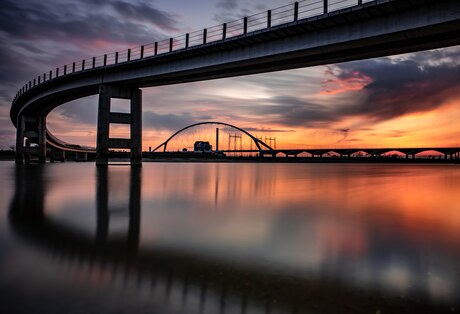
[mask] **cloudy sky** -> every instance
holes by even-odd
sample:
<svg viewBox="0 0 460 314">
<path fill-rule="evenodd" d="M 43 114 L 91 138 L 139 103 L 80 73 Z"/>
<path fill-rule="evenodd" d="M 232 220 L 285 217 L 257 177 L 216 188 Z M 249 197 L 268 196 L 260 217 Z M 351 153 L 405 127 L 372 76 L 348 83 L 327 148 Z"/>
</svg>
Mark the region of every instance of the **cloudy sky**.
<svg viewBox="0 0 460 314">
<path fill-rule="evenodd" d="M 318 145 L 339 147 L 362 146 L 460 146 L 460 46 L 436 50 L 339 64 L 234 78 L 144 89 L 144 145 L 144 149 L 158 145 L 179 128 L 201 121 L 219 121 L 233 124 L 251 131 L 254 135 L 276 137 L 278 147 L 296 147 Z M 145 0 L 2 0 L 0 7 L 0 149 L 6 149 L 15 143 L 15 130 L 9 118 L 11 102 L 18 89 L 33 77 L 70 62 L 142 45 L 236 19 L 290 3 L 286 0 Z M 67 142 L 95 146 L 97 109 L 97 97 L 93 96 L 59 106 L 48 117 L 48 129 Z M 113 136 L 121 135 L 127 129 L 115 127 L 111 129 Z M 124 103 L 115 103 L 115 109 L 123 110 Z"/>
</svg>

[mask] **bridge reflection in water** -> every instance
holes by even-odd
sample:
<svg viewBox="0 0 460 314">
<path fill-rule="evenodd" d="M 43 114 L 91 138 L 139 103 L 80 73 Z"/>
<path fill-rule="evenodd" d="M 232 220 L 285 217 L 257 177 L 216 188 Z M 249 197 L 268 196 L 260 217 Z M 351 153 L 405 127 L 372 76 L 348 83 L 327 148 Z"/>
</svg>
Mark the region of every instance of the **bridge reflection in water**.
<svg viewBox="0 0 460 314">
<path fill-rule="evenodd" d="M 16 168 L 16 182 L 15 193 L 10 205 L 10 225 L 15 234 L 35 247 L 48 253 L 51 258 L 50 263 L 61 265 L 69 274 L 78 273 L 79 282 L 86 282 L 86 286 L 103 285 L 107 290 L 119 289 L 127 293 L 122 298 L 111 300 L 116 304 L 122 304 L 129 295 L 135 300 L 145 294 L 150 302 L 164 304 L 168 310 L 161 313 L 276 313 L 333 312 L 368 313 L 386 307 L 396 312 L 400 310 L 431 313 L 446 311 L 445 305 L 432 303 L 427 299 L 413 299 L 386 295 L 380 291 L 356 289 L 328 273 L 316 277 L 295 276 L 281 271 L 270 271 L 253 265 L 233 262 L 224 258 L 182 250 L 143 246 L 140 241 L 142 168 L 129 168 L 129 180 L 118 183 L 130 191 L 127 207 L 121 207 L 111 202 L 113 183 L 118 179 L 110 169 L 105 167 L 96 169 L 96 231 L 93 237 L 51 219 L 45 207 L 49 181 L 45 165 L 21 165 Z M 128 217 L 124 237 L 112 237 L 111 224 L 120 224 L 119 217 Z M 286 215 L 280 214 L 277 228 L 285 229 L 290 222 Z M 215 182 L 216 203 L 218 194 L 219 178 Z M 338 258 L 337 262 L 347 262 Z M 325 273 L 328 266 L 324 265 Z"/>
<path fill-rule="evenodd" d="M 15 233 L 51 255 L 54 261 L 66 265 L 69 271 L 77 272 L 81 277 L 89 281 L 94 273 L 105 273 L 110 275 L 110 285 L 121 285 L 122 289 L 130 289 L 134 287 L 140 294 L 147 286 L 150 294 L 174 308 L 173 312 L 179 311 L 185 313 L 276 313 L 273 303 L 278 303 L 277 296 L 270 299 L 270 295 L 256 292 L 253 285 L 257 282 L 247 283 L 251 278 L 260 281 L 261 274 L 256 274 L 235 268 L 225 264 L 218 264 L 211 260 L 159 251 L 139 251 L 141 180 L 141 168 L 135 167 L 130 168 L 129 193 L 129 207 L 124 209 L 130 214 L 126 239 L 109 240 L 111 213 L 121 210 L 109 206 L 109 168 L 97 168 L 97 228 L 94 239 L 78 233 L 47 219 L 45 212 L 46 179 L 44 180 L 44 167 L 40 165 L 25 165 L 16 168 L 16 191 L 10 207 L 10 224 Z M 287 303 L 274 306 L 282 309 L 286 307 L 294 309 L 297 305 Z M 278 297 L 284 294 L 277 292 Z"/>
</svg>

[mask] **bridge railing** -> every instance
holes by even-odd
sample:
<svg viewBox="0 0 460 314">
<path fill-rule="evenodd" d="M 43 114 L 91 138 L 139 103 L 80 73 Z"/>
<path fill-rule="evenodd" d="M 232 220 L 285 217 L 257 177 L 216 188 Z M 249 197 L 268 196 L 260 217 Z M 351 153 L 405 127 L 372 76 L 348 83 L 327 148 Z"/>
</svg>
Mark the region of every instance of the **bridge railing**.
<svg viewBox="0 0 460 314">
<path fill-rule="evenodd" d="M 16 94 L 13 103 L 22 95 L 29 91 L 34 87 L 61 77 L 85 71 L 111 66 L 122 63 L 131 62 L 147 58 L 151 58 L 173 52 L 194 47 L 201 46 L 239 36 L 244 36 L 250 33 L 267 29 L 309 18 L 374 1 L 375 0 L 303 0 L 267 11 L 259 13 L 226 23 L 207 28 L 142 46 L 120 51 L 110 53 L 95 57 L 84 59 L 61 66 L 40 75 L 26 83 Z"/>
</svg>

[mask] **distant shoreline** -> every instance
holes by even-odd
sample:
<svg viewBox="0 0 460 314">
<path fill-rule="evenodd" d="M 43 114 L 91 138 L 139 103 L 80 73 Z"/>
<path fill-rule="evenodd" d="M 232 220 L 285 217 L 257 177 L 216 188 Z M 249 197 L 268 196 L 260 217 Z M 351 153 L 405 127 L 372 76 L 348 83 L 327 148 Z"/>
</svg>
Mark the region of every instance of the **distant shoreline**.
<svg viewBox="0 0 460 314">
<path fill-rule="evenodd" d="M 143 156 L 143 162 L 173 162 L 208 163 L 212 162 L 223 163 L 377 163 L 400 164 L 460 164 L 460 159 L 423 158 L 406 158 L 384 157 L 350 157 L 346 158 L 326 157 L 239 157 L 193 156 L 176 156 L 165 157 L 167 156 L 158 156 L 154 157 L 148 156 Z M 129 162 L 129 157 L 119 156 L 115 156 L 108 160 L 112 162 Z M 15 159 L 14 154 L 0 154 L 0 161 L 14 161 Z M 91 158 L 86 161 L 77 161 L 80 162 L 94 162 L 94 158 Z M 65 162 L 74 162 L 73 158 L 68 158 Z M 33 160 L 30 162 L 34 163 L 37 162 Z"/>
<path fill-rule="evenodd" d="M 417 158 L 413 159 L 399 158 L 376 158 L 362 157 L 342 158 L 298 157 L 297 158 L 291 157 L 288 158 L 278 157 L 273 158 L 269 157 L 262 158 L 256 157 L 235 157 L 213 158 L 179 158 L 144 158 L 143 162 L 200 162 L 207 163 L 205 162 L 240 163 L 378 163 L 401 164 L 421 164 L 425 163 L 432 164 L 460 164 L 460 160 Z"/>
</svg>

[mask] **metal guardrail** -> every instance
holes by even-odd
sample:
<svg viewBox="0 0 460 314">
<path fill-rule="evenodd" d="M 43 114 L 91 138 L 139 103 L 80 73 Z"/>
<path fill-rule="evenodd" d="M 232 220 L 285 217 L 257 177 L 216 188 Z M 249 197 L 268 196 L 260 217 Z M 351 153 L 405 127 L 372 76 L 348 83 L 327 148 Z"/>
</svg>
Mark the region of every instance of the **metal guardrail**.
<svg viewBox="0 0 460 314">
<path fill-rule="evenodd" d="M 329 13 L 335 11 L 373 1 L 375 0 L 303 0 L 270 10 L 245 17 L 241 19 L 207 28 L 175 37 L 129 49 L 110 53 L 74 62 L 61 66 L 42 74 L 26 83 L 17 93 L 13 101 L 13 103 L 22 95 L 29 91 L 33 88 L 47 82 L 66 76 L 94 69 L 98 69 L 119 64 L 155 57 L 198 46 L 203 46 L 210 43 L 216 42 L 281 25 Z"/>
</svg>

